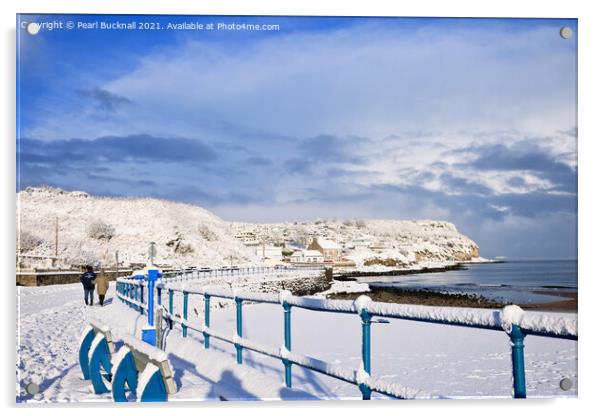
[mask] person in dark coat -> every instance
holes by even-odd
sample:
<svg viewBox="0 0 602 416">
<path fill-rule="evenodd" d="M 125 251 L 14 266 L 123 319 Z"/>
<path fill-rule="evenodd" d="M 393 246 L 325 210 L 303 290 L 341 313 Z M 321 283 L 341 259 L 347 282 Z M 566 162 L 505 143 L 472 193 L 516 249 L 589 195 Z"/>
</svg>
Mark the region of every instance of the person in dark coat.
<svg viewBox="0 0 602 416">
<path fill-rule="evenodd" d="M 84 290 L 84 298 L 86 305 L 93 306 L 95 283 L 96 275 L 93 270 L 93 266 L 86 266 L 86 271 L 80 276 L 80 280 L 83 286 Z"/>
</svg>

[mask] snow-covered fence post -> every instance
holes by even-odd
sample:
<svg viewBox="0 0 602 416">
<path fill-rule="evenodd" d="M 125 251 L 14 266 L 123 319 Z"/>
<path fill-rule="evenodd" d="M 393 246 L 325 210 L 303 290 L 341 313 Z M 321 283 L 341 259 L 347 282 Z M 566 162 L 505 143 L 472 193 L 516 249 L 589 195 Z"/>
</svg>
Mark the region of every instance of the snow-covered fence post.
<svg viewBox="0 0 602 416">
<path fill-rule="evenodd" d="M 153 346 L 156 345 L 156 332 L 154 318 L 154 289 L 156 280 L 159 278 L 159 270 L 150 268 L 147 272 L 148 295 L 147 302 L 147 320 L 148 326 L 142 329 L 142 340 Z"/>
<path fill-rule="evenodd" d="M 182 329 L 182 333 L 183 337 L 187 337 L 187 327 L 184 322 L 186 322 L 186 321 L 188 317 L 188 303 L 189 293 L 185 291 L 183 291 L 183 314 Z"/>
<path fill-rule="evenodd" d="M 137 295 L 137 286 L 131 283 L 130 282 L 129 287 L 128 296 L 130 300 L 135 300 Z M 130 301 L 130 306 L 133 310 L 135 307 L 135 305 L 131 302 Z"/>
<path fill-rule="evenodd" d="M 144 302 L 144 288 L 142 284 L 140 284 L 139 287 L 139 295 L 140 293 L 139 301 L 141 304 L 139 307 L 140 314 L 142 314 L 144 313 L 144 309 L 142 305 Z"/>
<path fill-rule="evenodd" d="M 238 338 L 242 338 L 242 299 L 235 296 L 236 312 L 236 332 Z M 242 351 L 243 347 L 240 344 L 237 338 L 237 342 L 235 343 L 236 355 L 237 364 L 242 364 Z"/>
<path fill-rule="evenodd" d="M 291 351 L 291 306 L 288 302 L 284 301 L 282 303 L 284 311 L 284 345 L 285 349 L 289 352 Z M 285 367 L 285 383 L 288 388 L 292 387 L 292 363 L 287 359 L 282 359 Z"/>
<path fill-rule="evenodd" d="M 156 309 L 155 314 L 155 323 L 154 323 L 156 334 L 156 342 L 155 346 L 160 349 L 164 348 L 162 347 L 163 343 L 162 343 L 164 331 L 162 326 L 163 322 L 163 309 L 164 308 L 160 307 Z"/>
<path fill-rule="evenodd" d="M 371 322 L 372 314 L 368 312 L 367 307 L 370 304 L 371 300 L 368 296 L 360 295 L 354 302 L 354 306 L 362 321 L 362 367 L 357 370 L 356 381 L 362 394 L 362 400 L 370 400 L 371 394 L 371 390 L 367 382 L 369 379 L 371 371 Z"/>
<path fill-rule="evenodd" d="M 158 305 L 162 305 L 162 296 L 161 298 L 162 292 L 162 287 L 158 286 L 157 287 L 157 303 Z"/>
<path fill-rule="evenodd" d="M 362 322 L 362 358 L 363 370 L 369 377 L 371 370 L 371 315 L 364 307 L 360 314 Z M 369 387 L 364 383 L 359 385 L 363 400 L 369 400 L 371 395 L 371 391 Z"/>
<path fill-rule="evenodd" d="M 170 329 L 173 329 L 173 322 L 172 318 L 173 314 L 173 304 L 174 304 L 173 300 L 174 294 L 174 290 L 170 288 L 171 289 L 168 289 L 169 298 L 168 305 L 170 317 L 169 322 Z"/>
<path fill-rule="evenodd" d="M 210 297 L 209 295 L 205 293 L 204 296 L 204 324 L 205 328 L 209 328 L 210 326 Z M 210 337 L 208 333 L 204 332 L 203 334 L 204 338 L 204 349 L 208 349 L 210 345 L 209 337 Z"/>
<path fill-rule="evenodd" d="M 514 398 L 526 398 L 526 384 L 525 377 L 524 354 L 524 338 L 525 336 L 518 325 L 512 324 L 510 334 L 512 349 L 513 380 L 514 392 Z"/>
</svg>

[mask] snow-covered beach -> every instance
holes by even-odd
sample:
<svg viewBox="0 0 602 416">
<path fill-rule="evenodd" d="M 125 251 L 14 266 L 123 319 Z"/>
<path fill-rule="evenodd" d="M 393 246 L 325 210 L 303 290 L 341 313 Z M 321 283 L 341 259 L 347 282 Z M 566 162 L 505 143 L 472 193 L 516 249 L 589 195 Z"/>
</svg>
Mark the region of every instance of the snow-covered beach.
<svg viewBox="0 0 602 416">
<path fill-rule="evenodd" d="M 447 397 L 512 397 L 512 386 L 509 339 L 506 334 L 493 331 L 390 319 L 373 325 L 373 374 L 383 379 L 416 389 L 426 396 Z M 87 319 L 93 317 L 111 326 L 117 341 L 121 334 L 137 335 L 145 320 L 139 313 L 125 306 L 115 297 L 114 286 L 110 289 L 107 307 L 86 307 L 83 303 L 80 284 L 46 287 L 18 288 L 18 328 L 17 401 L 73 401 L 110 400 L 110 395 L 98 396 L 91 393 L 89 382 L 83 380 L 76 360 L 80 335 Z M 199 335 L 191 333 L 183 345 L 180 331 L 177 325 L 168 337 L 169 355 L 176 372 L 175 376 L 178 389 L 172 400 L 218 400 L 224 389 L 241 399 L 357 399 L 361 397 L 357 387 L 298 367 L 293 368 L 293 390 L 283 388 L 283 363 L 248 351 L 244 352 L 244 370 L 236 366 L 234 348 L 230 345 L 213 340 L 209 353 L 204 352 Z M 360 362 L 360 324 L 357 316 L 331 314 L 295 309 L 292 316 L 293 351 L 356 369 Z M 528 335 L 525 342 L 527 389 L 530 397 L 546 397 L 573 396 L 577 395 L 577 342 Z M 249 304 L 245 307 L 244 337 L 278 349 L 282 342 L 282 326 L 281 307 L 277 305 Z M 212 311 L 212 327 L 223 333 L 234 333 L 235 325 L 233 302 L 224 301 Z M 201 301 L 192 297 L 190 307 L 192 320 L 200 319 Z M 40 387 L 40 393 L 32 397 L 24 393 L 24 385 L 35 381 Z M 574 386 L 568 391 L 560 390 L 559 383 L 562 378 L 569 378 Z"/>
</svg>

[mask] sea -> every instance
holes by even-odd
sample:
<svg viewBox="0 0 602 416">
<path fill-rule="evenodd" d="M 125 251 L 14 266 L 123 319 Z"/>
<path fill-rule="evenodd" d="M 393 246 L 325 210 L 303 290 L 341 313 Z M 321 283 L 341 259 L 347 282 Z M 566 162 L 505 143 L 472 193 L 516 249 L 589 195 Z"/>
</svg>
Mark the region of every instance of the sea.
<svg viewBox="0 0 602 416">
<path fill-rule="evenodd" d="M 474 295 L 502 302 L 527 304 L 551 302 L 566 299 L 566 293 L 577 293 L 577 260 L 507 260 L 509 261 L 486 263 L 470 263 L 465 265 L 465 269 L 442 272 L 395 276 L 376 276 L 357 278 L 358 282 L 368 283 L 372 286 L 395 287 L 411 289 L 428 290 L 445 293 L 463 294 Z"/>
</svg>

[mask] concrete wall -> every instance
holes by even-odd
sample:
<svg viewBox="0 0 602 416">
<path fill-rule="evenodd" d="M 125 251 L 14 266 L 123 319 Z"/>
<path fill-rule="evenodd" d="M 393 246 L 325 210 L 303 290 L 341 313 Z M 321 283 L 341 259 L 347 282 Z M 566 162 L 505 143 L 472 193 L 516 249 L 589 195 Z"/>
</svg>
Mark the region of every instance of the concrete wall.
<svg viewBox="0 0 602 416">
<path fill-rule="evenodd" d="M 73 271 L 75 272 L 20 272 L 16 274 L 16 284 L 22 286 L 42 286 L 60 284 L 80 283 L 80 277 L 83 272 L 79 272 Z M 108 270 L 104 272 L 107 277 L 110 281 L 114 281 L 118 277 L 131 275 L 132 270 L 121 270 L 118 272 Z"/>
</svg>

